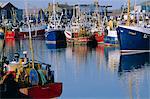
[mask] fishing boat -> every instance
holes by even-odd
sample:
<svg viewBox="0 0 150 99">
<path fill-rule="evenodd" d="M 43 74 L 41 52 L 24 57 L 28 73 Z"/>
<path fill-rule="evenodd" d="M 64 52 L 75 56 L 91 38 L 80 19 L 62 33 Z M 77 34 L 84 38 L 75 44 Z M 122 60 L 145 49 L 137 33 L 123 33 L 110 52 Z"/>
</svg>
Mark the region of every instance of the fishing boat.
<svg viewBox="0 0 150 99">
<path fill-rule="evenodd" d="M 15 31 L 14 30 L 10 31 L 12 30 L 7 30 L 5 34 L 5 38 L 8 39 L 14 39 L 15 37 Z"/>
<path fill-rule="evenodd" d="M 12 8 L 11 10 L 10 8 L 10 12 L 11 14 L 12 20 L 6 19 L 7 20 L 2 19 L 2 23 L 1 23 L 4 31 L 5 33 L 5 38 L 8 39 L 14 39 L 16 34 L 15 32 L 18 27 L 17 21 L 16 18 L 16 11 Z"/>
<path fill-rule="evenodd" d="M 31 28 L 31 34 L 33 38 L 40 37 L 44 37 L 45 33 L 46 25 L 44 24 L 41 25 L 41 24 L 37 25 L 32 25 Z M 29 31 L 27 26 L 25 25 L 21 26 L 19 29 L 19 34 L 18 32 L 19 37 L 17 38 L 29 38 Z"/>
<path fill-rule="evenodd" d="M 117 23 L 116 20 L 113 17 L 110 17 L 110 20 L 107 22 L 108 23 L 108 25 L 106 29 L 104 29 L 104 32 L 105 32 L 104 43 L 105 43 L 105 45 L 115 45 L 118 44 L 117 31 L 116 31 Z M 107 17 L 106 17 L 107 18 Z M 107 20 L 107 19 L 106 19 Z M 113 22 L 114 21 L 114 22 Z"/>
<path fill-rule="evenodd" d="M 104 43 L 104 34 L 103 27 L 101 23 L 101 19 L 100 21 L 101 18 L 99 10 L 99 4 L 98 0 L 94 0 L 95 10 L 95 12 L 93 13 L 95 13 L 92 17 L 92 19 L 93 23 L 91 24 L 93 24 L 91 28 L 91 33 L 94 35 L 97 42 L 98 43 Z"/>
<path fill-rule="evenodd" d="M 65 44 L 66 46 L 66 38 L 64 32 L 64 30 L 58 29 L 53 29 L 49 30 L 49 31 L 45 33 L 46 44 L 55 44 L 53 45 Z"/>
<path fill-rule="evenodd" d="M 92 15 L 87 15 L 86 12 L 82 13 L 81 12 L 79 6 L 73 9 L 73 15 L 69 25 L 66 27 L 65 32 L 64 32 L 67 39 L 68 44 L 69 43 L 78 44 L 88 44 L 89 46 L 89 43 L 93 43 L 93 36 L 96 40 L 96 43 L 103 43 L 104 39 L 104 34 L 101 30 L 100 27 L 101 29 L 100 25 L 99 25 L 100 23 L 99 18 L 100 18 L 98 12 L 96 16 Z M 75 14 L 75 9 L 76 11 L 77 14 Z M 98 17 L 98 18 L 96 17 L 97 15 Z M 99 24 L 97 24 L 98 22 Z"/>
<path fill-rule="evenodd" d="M 41 38 L 39 37 L 44 38 L 45 32 L 45 30 L 47 26 L 43 19 L 44 19 L 44 13 L 41 9 L 39 12 L 35 11 L 36 12 L 38 13 L 36 15 L 35 13 L 34 19 L 31 15 L 30 18 L 30 20 L 29 20 L 31 27 L 31 34 L 32 38 Z M 28 30 L 27 22 L 22 21 L 20 24 L 18 36 L 18 38 L 29 38 L 29 28 Z M 26 19 L 25 17 L 24 21 Z"/>
<path fill-rule="evenodd" d="M 147 28 L 142 27 L 128 26 L 120 26 L 117 28 L 118 38 L 120 45 L 121 52 L 125 52 L 140 51 L 149 51 L 150 49 L 150 30 Z"/>
<path fill-rule="evenodd" d="M 6 61 L 6 57 L 4 61 L 4 57 L 2 63 L 2 67 L 3 77 L 1 82 L 2 90 L 2 98 L 27 98 L 27 96 L 31 98 L 51 98 L 58 97 L 61 95 L 62 91 L 62 83 L 60 82 L 55 82 L 54 79 L 54 71 L 51 70 L 51 65 L 40 62 L 41 61 L 34 60 L 33 48 L 32 44 L 31 31 L 28 14 L 27 8 L 27 4 L 26 4 L 27 22 L 28 22 L 29 34 L 30 48 L 31 52 L 32 60 L 29 60 L 28 56 L 27 58 L 27 52 L 23 52 L 24 56 L 23 58 L 18 54 L 19 53 L 15 54 L 13 61 L 10 62 Z"/>
<path fill-rule="evenodd" d="M 13 61 L 11 61 L 8 65 L 8 62 L 4 63 L 4 67 L 3 71 L 5 75 L 4 75 L 3 79 L 4 78 L 0 85 L 2 89 L 1 90 L 2 98 L 21 98 L 23 97 L 11 95 L 9 92 L 10 90 L 12 91 L 14 91 L 10 89 L 12 87 L 6 87 L 8 86 L 6 81 L 7 81 L 8 76 L 11 74 L 15 75 L 13 76 L 15 77 L 11 78 L 16 84 L 18 85 L 15 85 L 20 87 L 17 89 L 13 89 L 16 90 L 18 90 L 18 92 L 23 94 L 31 98 L 51 98 L 58 97 L 61 95 L 62 91 L 62 83 L 60 82 L 55 82 L 54 79 L 54 70 L 53 72 L 50 68 L 50 65 L 43 63 L 35 62 L 34 64 L 35 68 L 33 70 L 32 66 L 32 62 L 28 61 L 26 57 L 22 58 L 21 57 L 18 61 L 19 56 L 18 55 L 20 54 L 16 54 L 16 55 Z M 6 93 L 11 96 L 5 96 Z M 16 94 L 18 93 L 10 92 Z M 42 69 L 43 68 L 45 69 Z"/>
<path fill-rule="evenodd" d="M 111 45 L 118 44 L 117 31 L 115 30 L 108 30 L 108 32 L 107 36 L 104 37 L 104 43 L 107 45 Z"/>
<path fill-rule="evenodd" d="M 54 0 L 53 1 L 53 13 L 51 17 L 52 18 L 48 18 L 51 19 L 49 24 L 48 27 L 47 32 L 45 34 L 46 44 L 55 44 L 53 45 L 65 44 L 66 46 L 66 38 L 64 32 L 64 30 L 61 24 L 60 24 L 63 13 L 60 17 L 61 18 L 56 17 L 55 4 Z"/>
<path fill-rule="evenodd" d="M 145 52 L 145 51 L 147 52 L 148 51 L 149 53 L 150 49 L 150 29 L 147 28 L 141 25 L 140 26 L 138 21 L 137 19 L 138 24 L 134 26 L 131 26 L 130 23 L 130 0 L 128 0 L 128 14 L 126 26 L 118 26 L 117 31 L 118 39 L 120 44 L 120 48 L 121 52 L 131 52 L 136 51 Z"/>
<path fill-rule="evenodd" d="M 86 43 L 90 41 L 90 36 L 86 34 L 88 34 L 88 32 L 84 29 L 86 28 L 82 28 L 74 24 L 75 25 L 72 25 L 68 27 L 67 26 L 64 32 L 64 33 L 66 37 L 66 39 L 68 43 L 81 44 L 88 44 Z"/>
<path fill-rule="evenodd" d="M 109 46 L 118 44 L 118 41 L 116 28 L 118 24 L 117 25 L 117 21 L 119 21 L 119 18 L 117 19 L 112 16 L 111 15 L 109 19 L 108 20 L 107 13 L 107 8 L 109 7 L 113 7 L 111 6 L 104 6 L 105 8 L 104 16 L 103 21 L 104 35 L 105 33 L 104 40 L 105 45 Z"/>
<path fill-rule="evenodd" d="M 82 42 L 83 43 L 87 43 L 88 39 L 87 35 L 86 37 L 85 35 L 87 31 L 85 31 L 85 27 L 84 23 L 86 22 L 80 22 L 84 20 L 82 20 L 85 16 L 82 15 L 82 17 L 79 10 L 79 6 L 74 6 L 73 9 L 73 14 L 71 19 L 69 23 L 66 27 L 64 33 L 66 37 L 67 43 L 80 44 Z M 76 11 L 76 17 L 75 14 L 75 9 Z"/>
</svg>

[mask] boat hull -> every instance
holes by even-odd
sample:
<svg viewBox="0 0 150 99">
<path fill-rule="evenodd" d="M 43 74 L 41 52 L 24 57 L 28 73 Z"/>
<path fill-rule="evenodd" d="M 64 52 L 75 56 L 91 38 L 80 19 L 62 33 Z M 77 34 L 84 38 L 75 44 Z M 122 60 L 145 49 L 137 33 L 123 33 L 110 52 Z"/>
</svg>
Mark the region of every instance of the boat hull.
<svg viewBox="0 0 150 99">
<path fill-rule="evenodd" d="M 94 35 L 94 38 L 96 41 L 96 43 L 104 43 L 104 34 L 102 33 L 95 32 L 93 36 L 92 34 L 92 36 L 87 36 L 81 37 L 80 38 L 79 33 L 71 33 L 70 31 L 66 31 L 64 32 L 67 39 L 68 44 L 69 43 L 80 44 L 87 44 L 92 41 L 93 43 L 93 37 Z"/>
<path fill-rule="evenodd" d="M 64 31 L 66 38 L 67 43 L 80 44 L 88 44 L 86 43 L 90 41 L 90 38 L 88 37 L 83 37 L 79 36 L 79 33 L 73 33 L 70 31 Z"/>
<path fill-rule="evenodd" d="M 60 44 L 66 45 L 66 38 L 63 30 L 51 30 L 53 31 L 49 31 L 45 34 L 46 44 L 53 44 L 56 45 L 54 44 L 58 45 L 62 45 Z"/>
<path fill-rule="evenodd" d="M 15 32 L 13 31 L 7 31 L 5 35 L 5 38 L 8 39 L 14 39 L 15 37 Z"/>
<path fill-rule="evenodd" d="M 104 43 L 104 33 L 101 33 L 95 32 L 94 35 L 97 42 L 98 43 Z"/>
<path fill-rule="evenodd" d="M 31 31 L 31 34 L 32 38 L 40 37 L 44 37 L 45 33 L 45 29 L 41 29 L 43 30 Z M 29 32 L 24 32 L 26 31 L 22 32 L 24 31 L 20 32 L 19 32 L 18 36 L 19 34 L 19 38 L 28 38 L 29 36 Z"/>
<path fill-rule="evenodd" d="M 113 31 L 109 30 L 108 33 L 108 35 L 104 37 L 104 43 L 108 45 L 111 45 L 118 44 L 117 31 L 115 30 Z"/>
<path fill-rule="evenodd" d="M 135 30 L 133 30 L 129 28 L 122 27 L 118 27 L 117 29 L 118 39 L 120 44 L 120 48 L 122 52 L 135 51 L 149 51 L 150 49 L 150 34 L 139 31 L 134 29 Z"/>
<path fill-rule="evenodd" d="M 33 87 L 28 89 L 28 95 L 32 98 L 37 98 L 35 99 L 40 98 L 50 98 L 59 97 L 61 95 L 62 91 L 62 83 L 49 83 L 49 84 L 42 86 L 33 86 Z"/>
</svg>

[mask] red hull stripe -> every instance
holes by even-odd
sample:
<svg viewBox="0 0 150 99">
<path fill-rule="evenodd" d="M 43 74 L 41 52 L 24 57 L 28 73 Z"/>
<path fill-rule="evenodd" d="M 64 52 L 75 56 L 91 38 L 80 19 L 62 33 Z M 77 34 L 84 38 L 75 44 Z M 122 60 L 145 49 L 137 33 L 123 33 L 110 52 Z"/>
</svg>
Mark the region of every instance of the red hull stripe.
<svg viewBox="0 0 150 99">
<path fill-rule="evenodd" d="M 67 32 L 66 31 L 67 35 L 72 36 Z"/>
</svg>

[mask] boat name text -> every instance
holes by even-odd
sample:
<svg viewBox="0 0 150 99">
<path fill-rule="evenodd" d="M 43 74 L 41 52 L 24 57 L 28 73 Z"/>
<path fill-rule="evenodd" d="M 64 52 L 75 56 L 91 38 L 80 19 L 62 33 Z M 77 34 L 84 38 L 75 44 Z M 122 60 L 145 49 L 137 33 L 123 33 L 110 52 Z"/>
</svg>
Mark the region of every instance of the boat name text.
<svg viewBox="0 0 150 99">
<path fill-rule="evenodd" d="M 149 35 L 148 34 L 144 34 L 143 37 L 144 38 L 149 38 Z"/>
<path fill-rule="evenodd" d="M 136 32 L 129 32 L 129 34 L 134 35 L 136 35 Z"/>
</svg>

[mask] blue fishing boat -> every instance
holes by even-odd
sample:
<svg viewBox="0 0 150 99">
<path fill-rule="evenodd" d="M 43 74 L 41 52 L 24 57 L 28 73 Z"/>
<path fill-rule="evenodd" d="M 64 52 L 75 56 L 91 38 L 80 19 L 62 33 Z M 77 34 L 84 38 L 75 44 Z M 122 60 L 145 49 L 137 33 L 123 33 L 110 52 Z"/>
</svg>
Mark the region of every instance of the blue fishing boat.
<svg viewBox="0 0 150 99">
<path fill-rule="evenodd" d="M 115 30 L 108 30 L 108 32 L 107 36 L 104 37 L 104 43 L 107 45 L 111 45 L 118 44 L 117 31 Z"/>
<path fill-rule="evenodd" d="M 50 19 L 50 23 L 49 23 L 46 31 L 47 31 L 45 34 L 46 44 L 52 44 L 57 45 L 62 44 L 66 44 L 66 38 L 64 32 L 64 30 L 61 23 L 61 20 L 63 13 L 62 14 L 59 19 L 57 15 L 56 17 L 55 4 L 54 0 L 53 1 L 53 13 L 51 17 L 48 19 Z"/>
<path fill-rule="evenodd" d="M 66 38 L 64 32 L 64 30 L 58 29 L 53 29 L 55 30 L 51 30 L 45 33 L 46 43 L 47 44 L 60 45 L 61 44 L 66 45 Z"/>
<path fill-rule="evenodd" d="M 127 16 L 127 21 L 126 26 L 118 26 L 117 31 L 118 39 L 120 44 L 120 48 L 121 52 L 136 52 L 134 51 L 139 52 L 149 52 L 150 50 L 150 29 L 146 27 L 145 27 L 141 24 L 144 24 L 143 20 L 142 23 L 137 17 L 137 23 L 133 26 L 131 26 L 130 13 L 130 0 L 128 0 L 128 6 L 127 13 L 128 11 Z M 142 12 L 136 12 L 138 14 Z"/>
<path fill-rule="evenodd" d="M 118 40 L 119 40 L 121 52 L 125 52 L 140 51 L 145 51 L 143 52 L 147 51 L 146 52 L 150 50 L 150 29 L 142 27 L 128 26 L 119 26 L 117 29 Z"/>
</svg>

